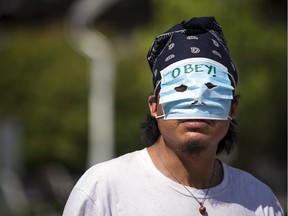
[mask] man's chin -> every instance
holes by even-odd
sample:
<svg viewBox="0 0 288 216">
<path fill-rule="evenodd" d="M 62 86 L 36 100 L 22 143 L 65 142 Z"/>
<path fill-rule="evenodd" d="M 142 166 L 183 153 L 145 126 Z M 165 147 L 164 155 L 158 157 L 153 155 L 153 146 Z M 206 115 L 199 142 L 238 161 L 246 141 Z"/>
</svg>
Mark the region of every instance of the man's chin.
<svg viewBox="0 0 288 216">
<path fill-rule="evenodd" d="M 207 145 L 206 142 L 202 141 L 187 141 L 189 142 L 183 143 L 180 147 L 179 145 L 178 151 L 183 154 L 186 154 L 188 156 L 193 156 L 198 155 L 205 150 Z"/>
</svg>

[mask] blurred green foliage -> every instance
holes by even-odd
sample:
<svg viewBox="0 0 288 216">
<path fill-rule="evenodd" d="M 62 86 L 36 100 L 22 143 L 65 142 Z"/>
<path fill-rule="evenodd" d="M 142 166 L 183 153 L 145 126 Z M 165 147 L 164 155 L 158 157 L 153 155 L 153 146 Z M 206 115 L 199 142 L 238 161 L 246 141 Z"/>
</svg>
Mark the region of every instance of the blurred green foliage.
<svg viewBox="0 0 288 216">
<path fill-rule="evenodd" d="M 152 5 L 152 17 L 149 23 L 143 24 L 130 31 L 128 39 L 105 26 L 102 30 L 110 37 L 115 50 L 117 60 L 117 68 L 115 94 L 115 124 L 116 156 L 137 149 L 143 148 L 140 138 L 140 123 L 148 112 L 147 98 L 152 92 L 151 72 L 146 61 L 146 54 L 150 45 L 156 36 L 177 23 L 195 16 L 214 16 L 221 25 L 227 38 L 229 47 L 239 72 L 239 79 L 237 93 L 241 95 L 239 111 L 239 124 L 240 140 L 234 164 L 253 172 L 259 177 L 275 186 L 279 181 L 271 179 L 268 174 L 255 170 L 256 164 L 264 158 L 268 161 L 272 161 L 279 171 L 286 170 L 287 142 L 286 134 L 287 126 L 287 94 L 286 90 L 287 74 L 287 43 L 286 14 L 281 15 L 283 9 L 276 4 L 280 1 L 270 2 L 265 0 L 241 1 L 224 0 L 212 1 L 205 0 L 195 1 L 153 0 Z M 88 141 L 88 121 L 89 61 L 79 54 L 69 45 L 62 25 L 56 23 L 38 27 L 16 26 L 7 29 L 1 33 L 0 56 L 0 68 L 1 72 L 0 87 L 0 118 L 11 117 L 15 118 L 20 122 L 24 132 L 25 159 L 24 164 L 28 171 L 47 163 L 55 161 L 64 165 L 73 173 L 81 174 L 85 169 Z M 286 174 L 279 173 L 280 183 L 286 183 Z M 115 38 L 122 38 L 121 47 Z M 286 185 L 281 185 L 279 190 L 286 189 Z M 275 16 L 266 16 L 270 14 Z"/>
<path fill-rule="evenodd" d="M 59 24 L 46 27 L 33 29 L 20 27 L 9 30 L 6 34 L 2 35 L 6 41 L 5 46 L 1 47 L 0 54 L 1 55 L 0 62 L 1 71 L 0 88 L 1 95 L 0 108 L 0 118 L 11 117 L 18 119 L 24 131 L 25 137 L 24 141 L 25 149 L 25 163 L 28 168 L 51 161 L 58 161 L 76 170 L 82 170 L 85 165 L 85 154 L 87 142 L 87 94 L 88 88 L 87 83 L 87 62 L 68 45 L 63 35 L 62 28 Z"/>
</svg>

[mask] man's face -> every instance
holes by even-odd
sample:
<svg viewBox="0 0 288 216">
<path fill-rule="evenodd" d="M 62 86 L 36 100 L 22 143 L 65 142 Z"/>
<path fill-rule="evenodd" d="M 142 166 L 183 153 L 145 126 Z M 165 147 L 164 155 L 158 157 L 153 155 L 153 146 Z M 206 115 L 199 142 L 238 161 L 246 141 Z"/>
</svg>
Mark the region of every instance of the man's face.
<svg viewBox="0 0 288 216">
<path fill-rule="evenodd" d="M 221 139 L 225 136 L 229 128 L 230 120 L 207 120 L 201 119 L 165 120 L 159 117 L 158 122 L 159 129 L 161 133 L 161 137 L 164 141 L 167 146 L 177 152 L 181 153 L 185 153 L 189 155 L 194 155 L 199 153 L 205 150 L 211 151 L 216 153 L 218 144 Z M 149 103 L 150 110 L 152 116 L 161 116 L 163 113 L 161 104 L 158 104 L 155 99 L 150 98 Z M 230 115 L 233 119 L 236 115 L 237 103 L 232 103 Z"/>
<path fill-rule="evenodd" d="M 161 82 L 159 96 L 155 102 L 150 108 L 152 116 L 158 117 L 158 125 L 162 136 L 159 138 L 179 152 L 185 152 L 190 155 L 199 153 L 204 150 L 210 150 L 216 152 L 218 143 L 226 134 L 228 130 L 230 121 L 229 118 L 234 116 L 235 105 L 231 104 L 233 97 L 233 83 L 230 79 L 231 75 L 225 66 L 213 60 L 205 58 L 188 58 L 174 63 L 161 70 Z"/>
</svg>

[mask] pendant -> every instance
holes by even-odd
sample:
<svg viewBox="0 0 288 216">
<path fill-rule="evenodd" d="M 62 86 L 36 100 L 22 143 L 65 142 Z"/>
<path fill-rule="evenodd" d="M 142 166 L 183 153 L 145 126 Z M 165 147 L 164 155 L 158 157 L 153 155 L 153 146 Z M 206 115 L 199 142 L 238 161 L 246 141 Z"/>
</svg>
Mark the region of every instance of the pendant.
<svg viewBox="0 0 288 216">
<path fill-rule="evenodd" d="M 200 206 L 199 208 L 199 212 L 203 215 L 206 211 L 206 208 L 204 206 Z"/>
</svg>

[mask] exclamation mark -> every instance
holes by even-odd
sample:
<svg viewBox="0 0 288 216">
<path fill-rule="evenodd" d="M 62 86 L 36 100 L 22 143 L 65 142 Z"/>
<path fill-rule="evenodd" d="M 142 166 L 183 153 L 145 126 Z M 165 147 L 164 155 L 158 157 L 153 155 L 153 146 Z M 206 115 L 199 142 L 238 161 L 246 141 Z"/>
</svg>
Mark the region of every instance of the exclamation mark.
<svg viewBox="0 0 288 216">
<path fill-rule="evenodd" d="M 216 77 L 216 67 L 213 67 L 213 73 L 214 71 L 213 77 Z"/>
</svg>

